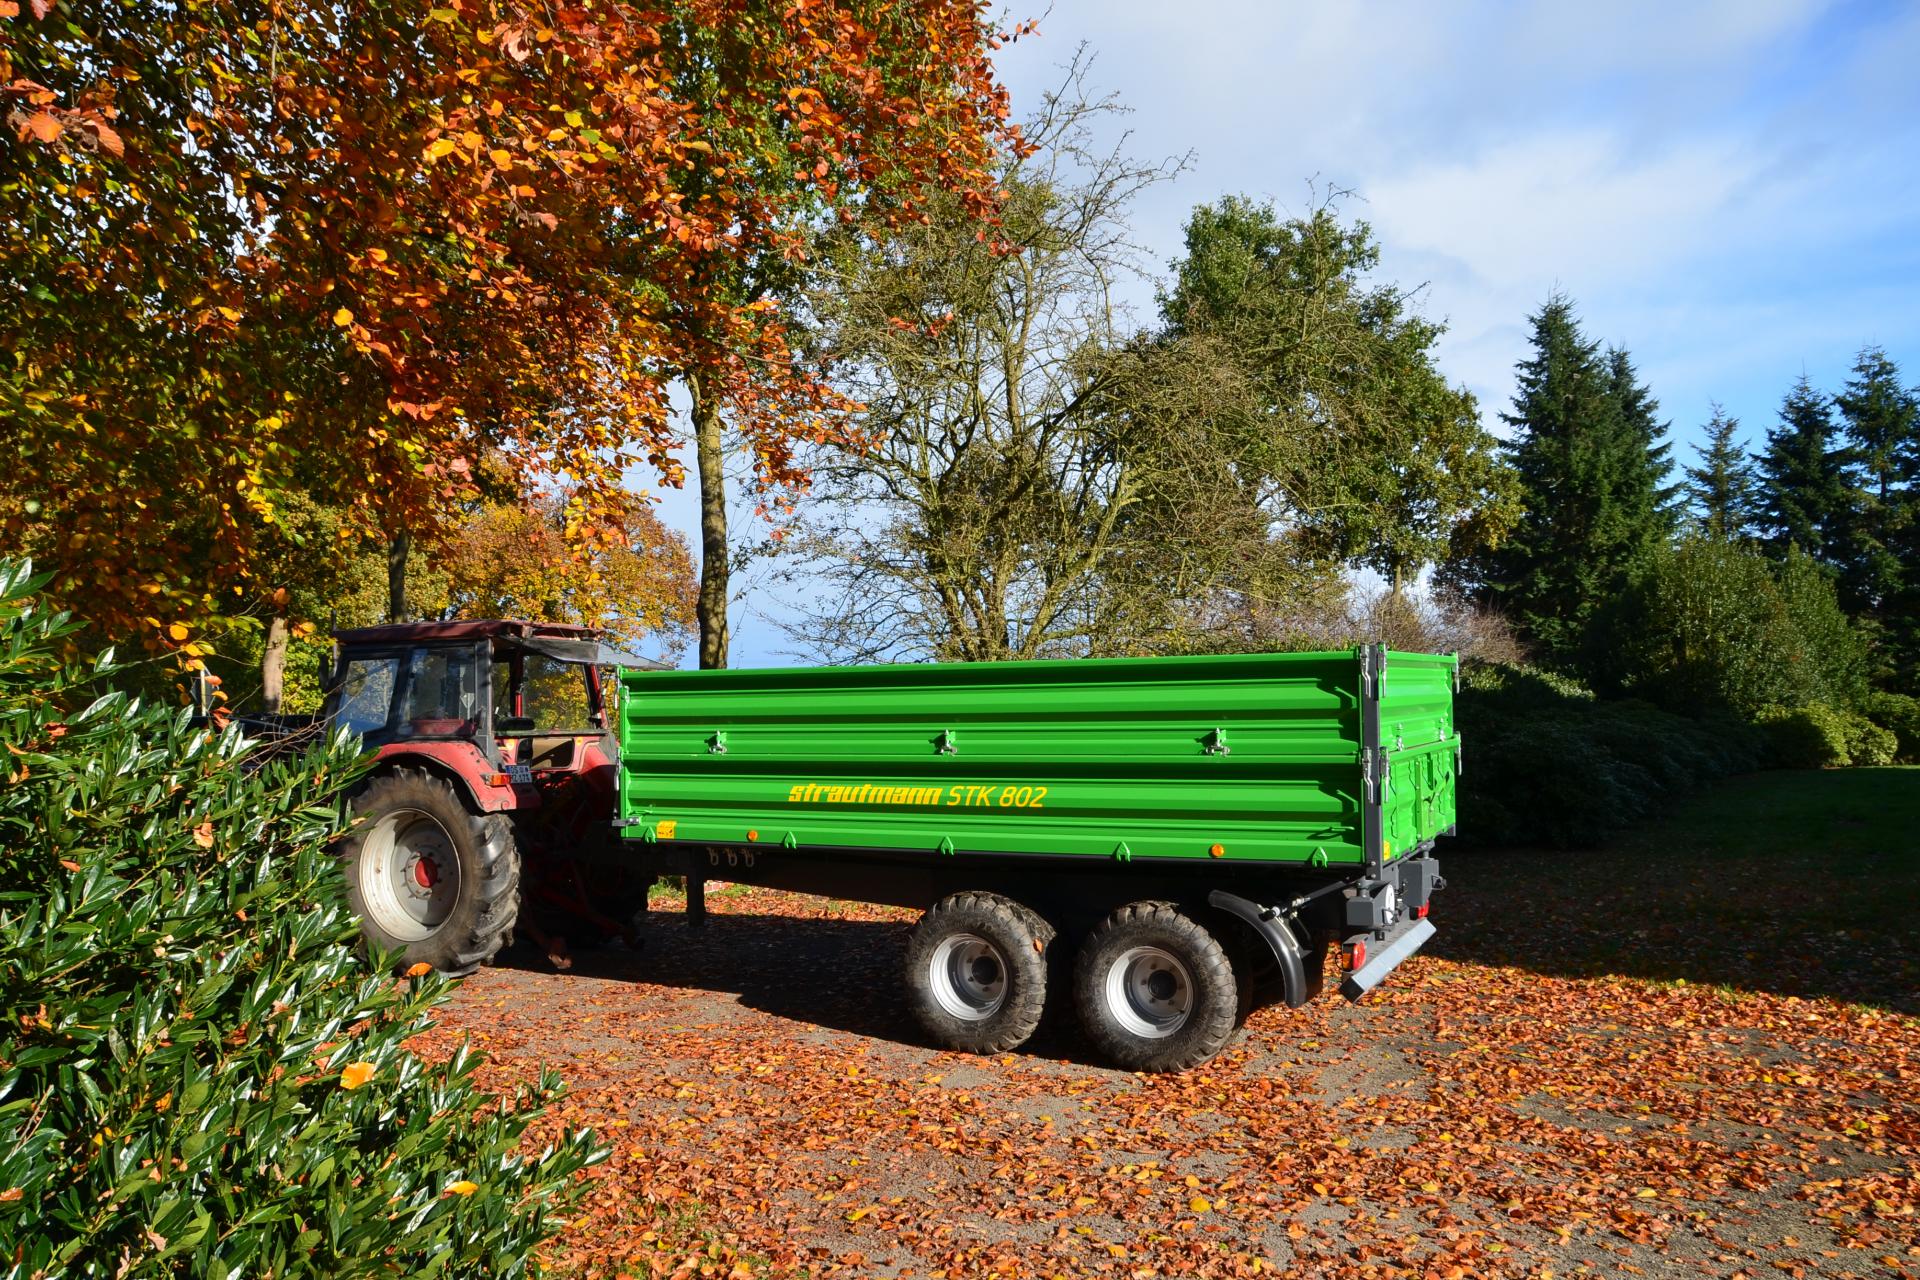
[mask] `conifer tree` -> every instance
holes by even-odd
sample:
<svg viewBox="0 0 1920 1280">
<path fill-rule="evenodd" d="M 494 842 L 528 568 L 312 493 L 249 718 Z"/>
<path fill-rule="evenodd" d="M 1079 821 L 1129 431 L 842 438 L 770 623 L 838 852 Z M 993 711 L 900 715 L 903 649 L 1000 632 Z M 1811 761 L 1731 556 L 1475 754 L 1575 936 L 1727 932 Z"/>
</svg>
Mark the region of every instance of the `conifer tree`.
<svg viewBox="0 0 1920 1280">
<path fill-rule="evenodd" d="M 1835 441 L 1830 402 L 1825 395 L 1813 389 L 1804 373 L 1785 398 L 1779 411 L 1780 426 L 1768 432 L 1766 449 L 1759 458 L 1760 490 L 1758 521 L 1768 551 L 1782 559 L 1794 545 L 1824 564 L 1833 565 L 1840 560 L 1849 501 L 1844 458 Z"/>
<path fill-rule="evenodd" d="M 1677 487 L 1665 483 L 1672 471 L 1671 444 L 1665 440 L 1671 424 L 1658 420 L 1658 403 L 1647 386 L 1640 382 L 1627 350 L 1615 346 L 1608 351 L 1609 389 L 1617 417 L 1612 447 L 1618 460 L 1615 478 L 1615 497 L 1625 539 L 1636 559 L 1665 544 L 1677 528 Z"/>
<path fill-rule="evenodd" d="M 1870 632 L 1878 632 L 1888 666 L 1910 679 L 1920 659 L 1920 553 L 1920 398 L 1900 384 L 1898 367 L 1879 347 L 1867 346 L 1859 352 L 1849 381 L 1834 399 L 1842 432 L 1845 475 L 1850 490 L 1840 557 L 1840 588 L 1843 605 L 1868 618 Z"/>
<path fill-rule="evenodd" d="M 1519 477 L 1525 512 L 1509 542 L 1490 558 L 1489 594 L 1504 607 L 1543 660 L 1558 666 L 1582 666 L 1588 633 L 1601 608 L 1620 591 L 1635 568 L 1672 528 L 1671 490 L 1661 484 L 1671 467 L 1655 400 L 1638 378 L 1625 351 L 1602 352 L 1599 344 L 1583 336 L 1571 300 L 1556 293 L 1532 318 L 1532 355 L 1520 364 L 1513 412 L 1503 417 L 1515 430 L 1508 454 Z"/>
<path fill-rule="evenodd" d="M 1755 466 L 1736 439 L 1739 423 L 1716 402 L 1706 429 L 1707 445 L 1696 447 L 1700 465 L 1686 468 L 1685 493 L 1700 526 L 1709 536 L 1725 540 L 1745 539 L 1752 529 L 1757 486 Z"/>
</svg>

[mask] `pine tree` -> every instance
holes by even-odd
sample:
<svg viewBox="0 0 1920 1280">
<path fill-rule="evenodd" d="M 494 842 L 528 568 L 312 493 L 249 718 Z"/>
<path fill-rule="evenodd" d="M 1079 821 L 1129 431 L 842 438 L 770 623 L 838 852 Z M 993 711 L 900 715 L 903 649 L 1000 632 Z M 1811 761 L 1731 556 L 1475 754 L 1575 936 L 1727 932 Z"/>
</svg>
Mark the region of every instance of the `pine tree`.
<svg viewBox="0 0 1920 1280">
<path fill-rule="evenodd" d="M 1849 382 L 1834 399 L 1843 434 L 1843 455 L 1850 492 L 1839 557 L 1841 599 L 1848 609 L 1867 616 L 1870 631 L 1878 632 L 1889 667 L 1909 681 L 1920 662 L 1920 523 L 1920 398 L 1900 384 L 1898 367 L 1879 347 L 1867 346 L 1858 353 Z"/>
<path fill-rule="evenodd" d="M 1747 537 L 1752 527 L 1757 491 L 1757 478 L 1754 464 L 1737 441 L 1738 420 L 1727 415 L 1718 403 L 1713 403 L 1711 421 L 1706 425 L 1707 445 L 1695 447 L 1701 465 L 1686 468 L 1685 492 L 1700 525 L 1710 536 L 1724 540 L 1738 540 Z"/>
<path fill-rule="evenodd" d="M 1665 440 L 1671 424 L 1657 420 L 1658 403 L 1647 386 L 1641 383 L 1626 349 L 1615 347 L 1608 352 L 1609 391 L 1617 417 L 1612 448 L 1617 459 L 1614 498 L 1622 528 L 1622 541 L 1636 561 L 1667 542 L 1678 527 L 1676 499 L 1680 488 L 1665 483 L 1672 471 L 1671 444 Z"/>
<path fill-rule="evenodd" d="M 1672 528 L 1671 490 L 1661 484 L 1671 467 L 1655 400 L 1637 378 L 1627 353 L 1617 350 L 1603 354 L 1599 344 L 1582 336 L 1571 300 L 1556 293 L 1532 318 L 1532 355 L 1517 367 L 1518 384 L 1513 411 L 1503 419 L 1516 430 L 1508 452 L 1519 478 L 1525 511 L 1511 539 L 1490 560 L 1490 590 L 1545 661 L 1560 666 L 1582 666 L 1589 632 L 1600 610 L 1622 589 L 1635 568 Z"/>
<path fill-rule="evenodd" d="M 1781 426 L 1768 432 L 1766 449 L 1759 459 L 1761 486 L 1758 523 L 1769 551 L 1782 559 L 1794 545 L 1824 564 L 1839 563 L 1850 502 L 1843 455 L 1836 443 L 1828 398 L 1813 389 L 1804 373 L 1784 400 L 1779 413 Z"/>
</svg>

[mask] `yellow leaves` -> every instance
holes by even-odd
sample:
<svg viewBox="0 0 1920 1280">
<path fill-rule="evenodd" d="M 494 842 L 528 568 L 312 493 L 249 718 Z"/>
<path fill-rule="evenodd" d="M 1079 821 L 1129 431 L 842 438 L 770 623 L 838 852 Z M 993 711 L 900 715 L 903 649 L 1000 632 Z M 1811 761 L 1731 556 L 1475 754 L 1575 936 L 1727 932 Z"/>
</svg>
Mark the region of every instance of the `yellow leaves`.
<svg viewBox="0 0 1920 1280">
<path fill-rule="evenodd" d="M 188 627 L 182 623 L 177 621 L 168 625 L 167 632 L 168 638 L 177 643 L 186 641 L 190 633 Z"/>
<path fill-rule="evenodd" d="M 376 1068 L 372 1063 L 363 1061 L 350 1064 L 342 1070 L 340 1077 L 340 1088 L 350 1091 L 355 1090 L 367 1084 L 376 1075 Z"/>
<path fill-rule="evenodd" d="M 425 962 L 416 962 L 405 971 L 407 977 L 412 978 L 422 977 L 432 972 L 433 966 Z"/>
<path fill-rule="evenodd" d="M 489 157 L 497 169 L 503 170 L 511 168 L 513 163 L 513 156 L 508 150 L 497 148 L 489 151 Z"/>
<path fill-rule="evenodd" d="M 1206 1197 L 1196 1195 L 1190 1199 L 1188 1206 L 1191 1212 L 1198 1214 L 1204 1214 L 1212 1211 L 1213 1206 Z"/>
<path fill-rule="evenodd" d="M 871 1205 L 853 1211 L 845 1215 L 845 1220 L 850 1223 L 859 1221 L 876 1210 L 878 1206 Z"/>
<path fill-rule="evenodd" d="M 345 328 L 352 324 L 354 319 L 354 313 L 346 307 L 341 307 L 333 314 L 332 321 L 338 327 Z"/>
<path fill-rule="evenodd" d="M 456 149 L 457 143 L 451 137 L 443 136 L 434 140 L 427 149 L 426 153 L 429 160 L 435 160 L 445 157 Z"/>
<path fill-rule="evenodd" d="M 463 1197 L 468 1197 L 475 1193 L 479 1188 L 477 1184 L 469 1180 L 462 1179 L 451 1184 L 445 1189 L 445 1194 L 457 1195 Z"/>
</svg>

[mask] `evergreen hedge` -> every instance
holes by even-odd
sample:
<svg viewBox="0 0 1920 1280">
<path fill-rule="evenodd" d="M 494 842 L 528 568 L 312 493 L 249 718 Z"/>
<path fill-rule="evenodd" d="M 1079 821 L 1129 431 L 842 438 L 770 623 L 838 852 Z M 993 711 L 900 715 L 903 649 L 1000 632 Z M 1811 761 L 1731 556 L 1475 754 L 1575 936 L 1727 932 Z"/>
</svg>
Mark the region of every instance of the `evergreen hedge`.
<svg viewBox="0 0 1920 1280">
<path fill-rule="evenodd" d="M 12 1277 L 514 1277 L 535 1274 L 534 1247 L 557 1229 L 582 1169 L 600 1156 L 589 1133 L 571 1132 L 540 1152 L 521 1153 L 521 1136 L 561 1089 L 552 1075 L 506 1099 L 476 1089 L 474 1056 L 428 1063 L 407 1050 L 449 988 L 433 973 L 399 978 L 355 954 L 356 931 L 328 845 L 340 826 L 339 794 L 359 766 L 354 746 L 342 740 L 300 756 L 265 757 L 237 731 L 197 728 L 184 713 L 103 689 L 123 680 L 110 655 L 93 664 L 60 657 L 73 626 L 35 606 L 26 566 L 0 562 L 0 981 L 0 1274 Z"/>
<path fill-rule="evenodd" d="M 1464 738 L 1465 768 L 1459 784 L 1460 833 L 1468 843 L 1491 845 L 1590 846 L 1654 813 L 1661 805 L 1715 779 L 1756 767 L 1762 760 L 1762 735 L 1736 718 L 1684 718 L 1638 700 L 1603 701 L 1567 678 L 1522 665 L 1478 664 L 1467 667 L 1456 703 L 1456 722 Z"/>
</svg>

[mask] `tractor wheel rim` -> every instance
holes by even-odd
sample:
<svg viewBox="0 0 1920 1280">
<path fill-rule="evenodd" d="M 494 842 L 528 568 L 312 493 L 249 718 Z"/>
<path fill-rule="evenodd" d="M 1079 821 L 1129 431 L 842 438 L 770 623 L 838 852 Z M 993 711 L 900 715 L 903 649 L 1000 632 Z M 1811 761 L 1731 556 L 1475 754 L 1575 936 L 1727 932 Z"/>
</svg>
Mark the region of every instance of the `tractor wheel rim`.
<svg viewBox="0 0 1920 1280">
<path fill-rule="evenodd" d="M 1135 946 L 1117 956 L 1108 967 L 1104 984 L 1105 1000 L 1112 1018 L 1128 1033 L 1145 1039 L 1162 1039 L 1172 1035 L 1188 1022 L 1194 1003 L 1194 987 L 1189 970 L 1178 956 L 1157 946 Z"/>
<path fill-rule="evenodd" d="M 381 816 L 365 837 L 358 866 L 359 888 L 370 922 L 392 939 L 413 943 L 431 937 L 445 922 L 460 897 L 460 866 L 453 840 L 441 822 L 428 813 L 414 809 L 398 809 Z"/>
<path fill-rule="evenodd" d="M 951 1016 L 967 1021 L 983 1021 L 993 1016 L 1004 1004 L 1007 992 L 1007 964 L 999 949 L 986 939 L 970 933 L 958 933 L 942 939 L 928 960 L 928 974 L 930 989 L 938 1006 Z"/>
</svg>

